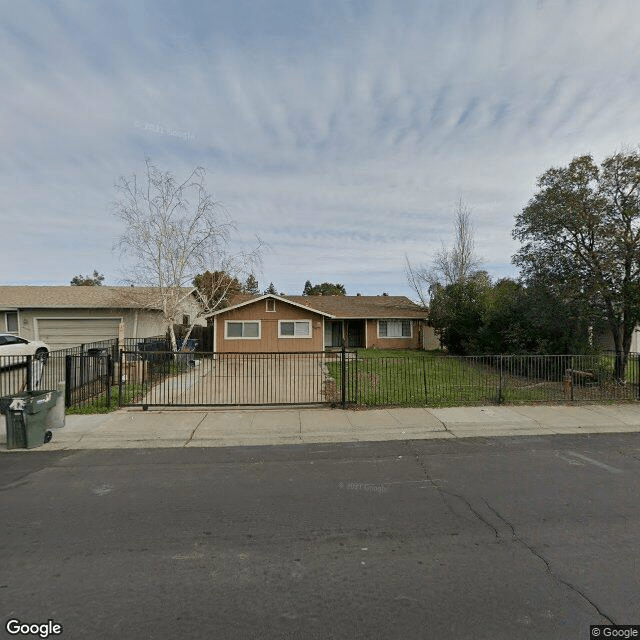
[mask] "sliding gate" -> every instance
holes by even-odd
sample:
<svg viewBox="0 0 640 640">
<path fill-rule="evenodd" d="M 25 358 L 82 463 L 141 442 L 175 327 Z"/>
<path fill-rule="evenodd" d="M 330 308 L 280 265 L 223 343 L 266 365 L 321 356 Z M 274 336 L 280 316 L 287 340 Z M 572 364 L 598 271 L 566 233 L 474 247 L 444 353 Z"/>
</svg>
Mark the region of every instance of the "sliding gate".
<svg viewBox="0 0 640 640">
<path fill-rule="evenodd" d="M 154 352 L 124 351 L 121 355 L 120 396 L 125 406 L 178 406 L 289 405 L 335 403 L 339 400 L 339 393 L 336 389 L 335 368 L 340 366 L 340 355 L 321 352 L 287 353 L 203 353 L 158 351 Z"/>
</svg>

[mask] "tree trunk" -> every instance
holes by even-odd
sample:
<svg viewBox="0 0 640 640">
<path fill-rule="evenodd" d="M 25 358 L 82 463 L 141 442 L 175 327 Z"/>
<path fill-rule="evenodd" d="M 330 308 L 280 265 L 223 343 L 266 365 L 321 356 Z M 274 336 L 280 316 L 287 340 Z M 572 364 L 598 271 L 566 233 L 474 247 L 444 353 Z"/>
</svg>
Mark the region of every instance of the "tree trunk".
<svg viewBox="0 0 640 640">
<path fill-rule="evenodd" d="M 184 349 L 184 346 L 187 340 L 190 336 L 195 325 L 195 323 L 190 323 L 189 327 L 186 333 L 183 338 L 182 344 Z"/>
<path fill-rule="evenodd" d="M 628 363 L 631 344 L 634 328 L 633 326 L 628 326 L 628 322 L 624 321 L 621 327 L 613 332 L 615 351 L 614 378 L 618 383 L 624 383 L 626 380 L 626 368 Z"/>
<path fill-rule="evenodd" d="M 178 351 L 177 350 L 177 343 L 173 322 L 169 322 L 169 330 L 171 346 L 171 350 L 174 352 Z"/>
</svg>

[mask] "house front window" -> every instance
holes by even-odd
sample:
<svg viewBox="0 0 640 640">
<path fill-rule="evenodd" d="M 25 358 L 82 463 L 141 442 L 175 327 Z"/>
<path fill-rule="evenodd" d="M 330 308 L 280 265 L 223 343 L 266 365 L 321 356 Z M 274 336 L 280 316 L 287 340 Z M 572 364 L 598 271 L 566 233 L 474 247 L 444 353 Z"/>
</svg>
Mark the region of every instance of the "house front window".
<svg viewBox="0 0 640 640">
<path fill-rule="evenodd" d="M 260 339 L 261 335 L 261 325 L 260 321 L 225 321 L 225 339 Z"/>
<path fill-rule="evenodd" d="M 6 333 L 18 333 L 18 315 L 17 311 L 8 311 L 5 315 Z"/>
<path fill-rule="evenodd" d="M 285 321 L 281 320 L 279 323 L 279 329 L 278 338 L 293 338 L 297 337 L 302 338 L 311 338 L 311 320 L 293 321 Z"/>
<path fill-rule="evenodd" d="M 384 321 L 380 320 L 378 323 L 378 338 L 411 338 L 412 334 L 411 325 L 411 320 L 390 320 Z"/>
</svg>

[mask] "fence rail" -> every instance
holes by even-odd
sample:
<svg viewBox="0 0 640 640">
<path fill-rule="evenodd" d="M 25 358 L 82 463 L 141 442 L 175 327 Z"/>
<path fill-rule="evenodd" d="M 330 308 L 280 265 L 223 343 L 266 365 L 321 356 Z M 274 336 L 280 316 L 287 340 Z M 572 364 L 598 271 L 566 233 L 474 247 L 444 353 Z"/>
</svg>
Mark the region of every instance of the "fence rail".
<svg viewBox="0 0 640 640">
<path fill-rule="evenodd" d="M 47 358 L 0 356 L 0 397 L 31 390 L 58 389 L 64 382 L 66 406 L 90 406 L 96 409 L 119 406 L 297 405 L 310 404 L 385 406 L 453 406 L 460 405 L 632 401 L 640 400 L 640 354 L 630 354 L 624 381 L 613 379 L 615 355 L 500 355 L 458 357 L 418 351 L 398 353 L 363 351 L 284 353 L 224 353 L 154 350 L 160 339 L 130 341 L 114 358 L 114 344 L 85 346 L 82 350 L 51 352 Z"/>
</svg>

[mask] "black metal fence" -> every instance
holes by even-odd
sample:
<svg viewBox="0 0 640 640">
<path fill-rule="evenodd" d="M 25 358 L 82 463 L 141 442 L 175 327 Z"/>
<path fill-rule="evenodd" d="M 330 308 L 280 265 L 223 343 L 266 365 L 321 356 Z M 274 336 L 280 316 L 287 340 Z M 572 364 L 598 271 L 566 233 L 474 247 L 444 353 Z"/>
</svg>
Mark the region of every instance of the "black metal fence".
<svg viewBox="0 0 640 640">
<path fill-rule="evenodd" d="M 614 355 L 527 355 L 449 356 L 420 352 L 378 356 L 369 352 L 365 354 L 355 352 L 347 355 L 343 369 L 334 368 L 340 386 L 344 386 L 345 402 L 371 406 L 392 405 L 415 406 L 451 406 L 462 405 L 621 401 L 640 399 L 640 362 L 638 354 L 630 354 L 625 380 L 615 380 L 613 376 Z"/>
<path fill-rule="evenodd" d="M 314 404 L 384 406 L 451 406 L 462 405 L 629 401 L 640 400 L 640 354 L 630 354 L 624 381 L 613 379 L 615 355 L 526 355 L 457 357 L 418 351 L 385 352 L 361 351 L 285 353 L 223 353 L 157 350 L 162 339 L 130 340 L 118 354 L 118 344 L 86 345 L 82 348 L 53 352 L 44 360 L 34 357 L 0 357 L 0 397 L 31 390 L 58 389 L 64 382 L 66 407 L 89 406 L 98 410 L 123 406 L 293 405 Z"/>
<path fill-rule="evenodd" d="M 45 368 L 48 371 L 55 367 L 50 367 L 49 361 L 44 362 L 42 359 L 31 356 L 2 356 L 0 359 L 0 395 L 4 396 L 17 394 L 29 390 L 36 390 L 39 388 L 47 388 L 43 385 L 48 381 L 49 376 L 44 376 Z M 64 379 L 64 370 L 61 379 Z M 54 372 L 52 377 L 56 377 Z"/>
<path fill-rule="evenodd" d="M 339 360 L 341 355 L 321 352 L 267 353 L 220 353 L 181 351 L 177 352 L 148 350 L 144 351 L 122 351 L 120 363 L 120 397 L 126 397 L 125 387 L 129 389 L 128 397 L 122 404 L 143 406 L 244 405 L 296 405 L 334 403 L 339 401 L 334 379 L 329 374 L 326 362 Z"/>
<path fill-rule="evenodd" d="M 147 345 L 164 341 L 164 335 L 141 338 L 126 338 L 123 343 L 113 339 L 83 344 L 68 348 L 52 351 L 44 358 L 33 356 L 0 356 L 0 396 L 14 395 L 27 391 L 42 389 L 61 389 L 64 384 L 66 406 L 101 408 L 115 407 L 119 401 L 117 394 L 118 389 L 117 366 L 121 347 L 134 350 L 142 350 Z"/>
<path fill-rule="evenodd" d="M 111 390 L 116 381 L 111 353 L 108 349 L 98 353 L 71 354 L 63 352 L 52 352 L 45 358 L 30 356 L 19 357 L 13 356 L 0 356 L 0 396 L 16 395 L 26 391 L 49 390 L 65 390 L 65 407 L 89 405 L 111 407 Z"/>
<path fill-rule="evenodd" d="M 112 389 L 117 382 L 113 358 L 109 350 L 105 348 L 104 352 L 99 352 L 81 355 L 65 355 L 65 406 L 70 407 L 90 404 L 107 407 L 112 407 Z"/>
</svg>

